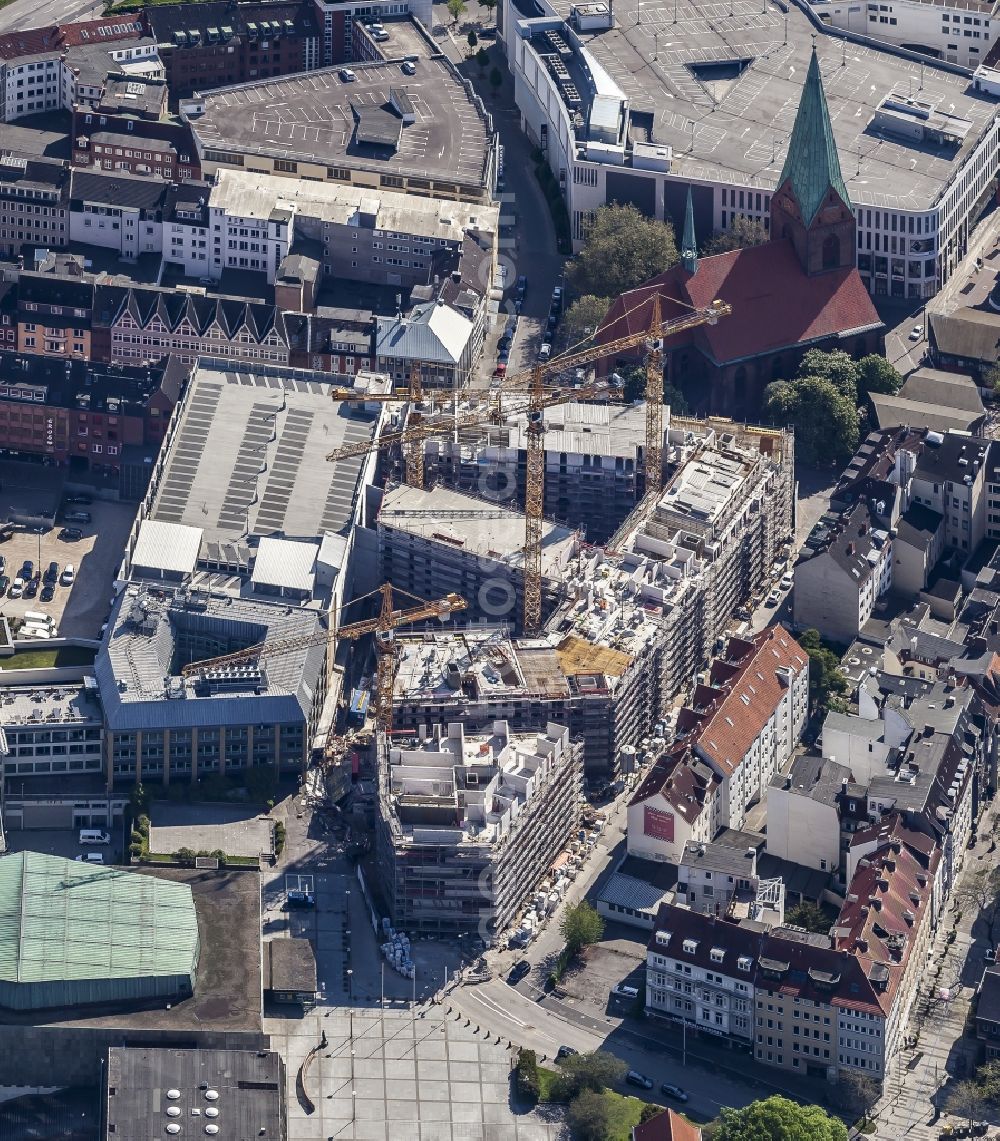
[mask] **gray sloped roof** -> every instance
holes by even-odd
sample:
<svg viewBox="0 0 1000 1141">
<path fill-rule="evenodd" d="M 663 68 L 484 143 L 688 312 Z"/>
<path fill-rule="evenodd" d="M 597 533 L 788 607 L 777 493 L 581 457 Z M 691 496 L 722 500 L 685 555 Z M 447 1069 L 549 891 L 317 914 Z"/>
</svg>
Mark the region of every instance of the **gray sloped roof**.
<svg viewBox="0 0 1000 1141">
<path fill-rule="evenodd" d="M 995 364 L 1000 354 L 1000 315 L 964 307 L 947 314 L 931 313 L 930 322 L 933 340 L 938 350 L 946 355 Z"/>
</svg>

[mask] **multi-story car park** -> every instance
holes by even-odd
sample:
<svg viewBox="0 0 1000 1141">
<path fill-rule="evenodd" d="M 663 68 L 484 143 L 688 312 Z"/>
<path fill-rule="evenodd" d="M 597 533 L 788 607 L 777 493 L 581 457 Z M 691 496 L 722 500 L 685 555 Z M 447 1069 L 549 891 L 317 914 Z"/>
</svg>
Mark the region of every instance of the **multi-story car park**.
<svg viewBox="0 0 1000 1141">
<path fill-rule="evenodd" d="M 688 0 L 633 20 L 603 4 L 571 6 L 567 0 L 506 0 L 500 25 L 525 131 L 544 153 L 566 196 L 575 243 L 582 241 L 588 215 L 605 201 L 631 202 L 648 215 L 674 222 L 679 233 L 688 186 L 692 189 L 697 235 L 702 240 L 743 216 L 769 226 L 770 197 L 778 183 L 815 29 L 798 7 L 757 9 L 746 2 L 732 15 L 707 18 L 700 4 Z M 972 89 L 968 73 L 955 66 L 902 57 L 850 36 L 816 38 L 843 173 L 857 222 L 858 268 L 871 293 L 918 298 L 933 296 L 964 256 L 972 228 L 990 198 L 998 168 L 1000 121 L 995 100 Z"/>
<path fill-rule="evenodd" d="M 469 932 L 487 940 L 506 928 L 540 883 L 577 826 L 581 788 L 581 747 L 570 740 L 568 728 L 550 722 L 543 733 L 513 735 L 505 721 L 496 721 L 490 734 L 466 737 L 462 724 L 451 724 L 444 735 L 410 743 L 395 737 L 388 752 L 381 736 L 379 808 L 376 843 L 378 864 L 395 925 L 412 932 L 455 935 Z"/>
</svg>

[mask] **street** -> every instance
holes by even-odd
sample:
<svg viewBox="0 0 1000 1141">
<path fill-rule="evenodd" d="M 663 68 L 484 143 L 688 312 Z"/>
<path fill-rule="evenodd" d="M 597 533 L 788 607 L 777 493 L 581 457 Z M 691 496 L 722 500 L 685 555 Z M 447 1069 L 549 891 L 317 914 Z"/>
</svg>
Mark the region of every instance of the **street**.
<svg viewBox="0 0 1000 1141">
<path fill-rule="evenodd" d="M 104 4 L 86 0 L 14 0 L 0 10 L 0 33 L 43 27 L 55 24 L 81 21 L 99 18 L 103 14 Z"/>
</svg>

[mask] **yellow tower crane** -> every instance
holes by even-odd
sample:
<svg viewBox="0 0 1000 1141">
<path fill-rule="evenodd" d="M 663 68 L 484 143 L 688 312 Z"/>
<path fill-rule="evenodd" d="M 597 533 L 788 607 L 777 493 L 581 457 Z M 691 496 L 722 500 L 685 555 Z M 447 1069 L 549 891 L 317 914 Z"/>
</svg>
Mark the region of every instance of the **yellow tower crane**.
<svg viewBox="0 0 1000 1141">
<path fill-rule="evenodd" d="M 544 493 L 544 410 L 549 407 L 590 398 L 607 391 L 607 383 L 596 381 L 578 388 L 545 388 L 545 377 L 573 368 L 578 368 L 643 344 L 650 346 L 646 366 L 646 422 L 647 436 L 644 463 L 647 493 L 659 490 L 662 478 L 662 340 L 690 328 L 714 323 L 733 312 L 730 305 L 720 300 L 671 320 L 662 320 L 659 293 L 655 293 L 650 328 L 539 363 L 526 372 L 506 376 L 503 389 L 510 398 L 505 410 L 508 415 L 523 413 L 527 415 L 523 628 L 527 635 L 541 631 L 541 545 Z M 374 440 L 344 446 L 326 456 L 332 461 L 399 446 L 407 456 L 416 445 L 422 453 L 425 439 L 492 422 L 498 414 L 495 407 L 431 419 L 421 417 L 420 422 L 401 431 L 385 433 Z M 333 399 L 359 399 L 352 390 L 333 390 Z M 402 397 L 398 394 L 377 397 L 385 401 L 411 398 L 412 393 Z M 408 483 L 412 464 L 407 463 Z"/>
</svg>

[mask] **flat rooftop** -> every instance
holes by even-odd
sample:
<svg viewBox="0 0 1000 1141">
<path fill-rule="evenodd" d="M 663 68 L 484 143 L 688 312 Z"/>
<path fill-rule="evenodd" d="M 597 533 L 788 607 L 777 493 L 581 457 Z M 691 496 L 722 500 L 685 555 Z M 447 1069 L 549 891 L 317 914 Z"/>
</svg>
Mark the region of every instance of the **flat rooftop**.
<svg viewBox="0 0 1000 1141">
<path fill-rule="evenodd" d="M 102 709 L 97 697 L 96 686 L 68 684 L 44 686 L 5 686 L 0 689 L 0 715 L 7 730 L 24 726 L 41 728 L 53 725 L 100 724 L 103 718 Z"/>
<path fill-rule="evenodd" d="M 275 1052 L 231 1049 L 187 1049 L 140 1047 L 113 1047 L 109 1050 L 106 1082 L 108 1127 L 106 1137 L 138 1137 L 162 1128 L 173 1119 L 182 1122 L 200 1109 L 190 1132 L 202 1121 L 216 1124 L 218 1141 L 239 1141 L 253 1137 L 280 1138 L 284 1136 L 284 1077 L 281 1059 Z"/>
<path fill-rule="evenodd" d="M 350 405 L 331 401 L 332 376 L 296 370 L 269 370 L 267 375 L 199 368 L 192 379 L 166 459 L 164 473 L 149 516 L 155 520 L 200 528 L 203 532 L 201 559 L 224 561 L 218 550 L 223 547 L 246 551 L 249 536 L 313 539 L 324 532 L 347 533 L 353 517 L 363 457 L 327 462 L 324 456 L 339 446 L 370 440 L 375 421 Z"/>
<path fill-rule="evenodd" d="M 204 96 L 204 112 L 189 119 L 203 149 L 252 153 L 278 158 L 432 179 L 442 179 L 479 189 L 485 186 L 491 133 L 483 112 L 474 103 L 442 57 L 421 59 L 413 76 L 403 74 L 398 62 L 351 63 L 355 81 L 344 83 L 335 67 L 277 79 L 219 89 Z M 356 134 L 360 111 L 382 109 L 398 127 L 398 144 L 360 143 Z M 406 124 L 390 107 L 390 88 L 404 91 L 413 106 L 416 121 Z"/>
<path fill-rule="evenodd" d="M 586 102 L 592 75 L 603 92 L 620 91 L 630 102 L 632 140 L 673 149 L 672 172 L 681 178 L 739 184 L 771 192 L 777 185 L 815 40 L 845 183 L 853 204 L 891 209 L 919 210 L 932 206 L 997 112 L 997 99 L 974 91 L 967 77 L 953 74 L 832 36 L 818 35 L 804 14 L 791 4 L 786 14 L 772 1 L 678 0 L 677 5 L 639 0 L 637 10 L 618 14 L 617 27 L 578 36 L 590 58 L 575 51 L 567 66 L 585 73 L 574 80 Z M 959 147 L 898 139 L 874 127 L 875 113 L 887 96 L 905 100 L 911 96 L 949 117 L 972 122 Z M 551 52 L 541 35 L 554 22 L 539 19 L 533 43 L 541 53 Z M 542 0 L 565 21 L 573 0 Z"/>
</svg>

